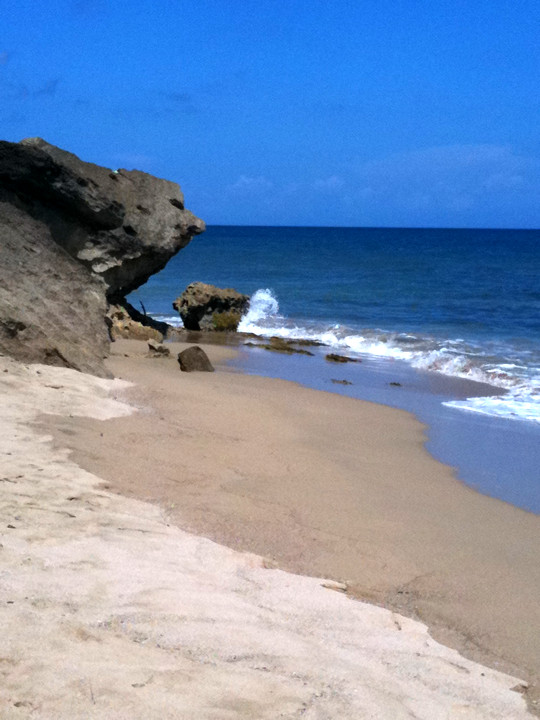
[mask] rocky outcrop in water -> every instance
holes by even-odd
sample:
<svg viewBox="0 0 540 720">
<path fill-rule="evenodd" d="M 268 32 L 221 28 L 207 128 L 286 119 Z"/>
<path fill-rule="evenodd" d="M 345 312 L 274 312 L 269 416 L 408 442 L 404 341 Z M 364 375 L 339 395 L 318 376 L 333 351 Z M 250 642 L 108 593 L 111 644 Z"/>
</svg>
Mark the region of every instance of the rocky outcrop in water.
<svg viewBox="0 0 540 720">
<path fill-rule="evenodd" d="M 208 284 L 200 282 L 196 282 L 189 285 L 183 293 L 173 303 L 173 308 L 179 312 L 186 329 L 196 331 L 200 330 L 213 331 L 236 331 L 242 315 L 247 311 L 249 304 L 249 296 L 230 288 L 224 289 Z"/>
<path fill-rule="evenodd" d="M 37 138 L 16 143 L 0 142 L 0 352 L 24 360 L 67 366 L 104 376 L 103 359 L 108 350 L 109 336 L 105 320 L 108 303 L 121 302 L 125 295 L 141 285 L 204 228 L 204 223 L 184 208 L 184 198 L 177 184 L 137 171 L 113 170 L 81 161 L 78 157 Z"/>
</svg>

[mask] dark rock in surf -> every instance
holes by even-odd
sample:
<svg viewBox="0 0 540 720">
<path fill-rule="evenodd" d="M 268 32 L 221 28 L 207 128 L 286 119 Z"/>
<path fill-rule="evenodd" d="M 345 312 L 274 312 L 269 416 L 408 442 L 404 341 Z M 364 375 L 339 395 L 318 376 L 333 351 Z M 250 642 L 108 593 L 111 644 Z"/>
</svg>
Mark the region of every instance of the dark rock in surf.
<svg viewBox="0 0 540 720">
<path fill-rule="evenodd" d="M 326 360 L 330 362 L 341 363 L 347 363 L 349 362 L 358 363 L 362 361 L 360 359 L 352 358 L 348 356 L 345 356 L 333 353 L 330 353 L 325 356 Z"/>
<path fill-rule="evenodd" d="M 196 282 L 189 285 L 185 290 L 173 303 L 173 308 L 179 312 L 185 328 L 192 331 L 236 331 L 242 315 L 247 311 L 249 304 L 249 296 L 230 288 L 223 289 L 212 285 L 200 282 Z"/>
<path fill-rule="evenodd" d="M 313 356 L 315 354 L 302 348 L 294 347 L 299 344 L 307 344 L 294 340 L 288 340 L 275 336 L 269 338 L 269 342 L 263 343 L 245 342 L 244 345 L 256 347 L 270 351 L 286 354 L 300 354 L 309 356 Z"/>
<path fill-rule="evenodd" d="M 292 341 L 296 345 L 302 346 L 321 347 L 327 345 L 321 341 L 309 339 L 299 338 L 301 339 L 296 339 Z"/>
<path fill-rule="evenodd" d="M 66 366 L 99 375 L 107 375 L 102 362 L 108 351 L 109 339 L 105 317 L 108 303 L 120 301 L 124 295 L 142 284 L 197 234 L 204 230 L 204 223 L 185 210 L 182 193 L 176 184 L 136 171 L 112 170 L 82 161 L 72 154 L 35 138 L 16 143 L 0 142 L 0 351 L 22 360 Z"/>
<path fill-rule="evenodd" d="M 178 354 L 178 361 L 180 366 L 180 370 L 184 372 L 191 372 L 196 371 L 201 372 L 213 372 L 214 369 L 208 357 L 202 348 L 198 346 L 193 346 L 183 351 Z"/>
</svg>

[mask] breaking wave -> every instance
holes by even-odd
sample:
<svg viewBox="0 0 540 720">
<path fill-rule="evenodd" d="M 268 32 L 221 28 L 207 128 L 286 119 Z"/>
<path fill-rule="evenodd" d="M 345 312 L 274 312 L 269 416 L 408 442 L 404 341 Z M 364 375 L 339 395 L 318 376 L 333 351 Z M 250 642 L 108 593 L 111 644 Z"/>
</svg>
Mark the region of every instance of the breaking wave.
<svg viewBox="0 0 540 720">
<path fill-rule="evenodd" d="M 451 401 L 444 404 L 460 409 L 500 417 L 540 422 L 540 358 L 529 349 L 491 341 L 482 345 L 459 338 L 442 339 L 416 334 L 393 332 L 378 329 L 354 328 L 339 324 L 325 325 L 319 321 L 295 320 L 280 314 L 279 303 L 271 289 L 259 289 L 252 297 L 248 313 L 241 320 L 238 331 L 267 337 L 276 336 L 286 339 L 307 339 L 320 342 L 332 348 L 351 353 L 405 361 L 419 370 L 434 372 L 484 383 L 505 390 L 505 394 Z"/>
</svg>

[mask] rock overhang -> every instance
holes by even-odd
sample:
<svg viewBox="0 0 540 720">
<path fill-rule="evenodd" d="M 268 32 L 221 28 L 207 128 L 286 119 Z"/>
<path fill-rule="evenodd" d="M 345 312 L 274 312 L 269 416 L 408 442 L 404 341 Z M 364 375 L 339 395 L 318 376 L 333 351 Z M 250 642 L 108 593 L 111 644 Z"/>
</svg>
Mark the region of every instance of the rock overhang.
<svg viewBox="0 0 540 720">
<path fill-rule="evenodd" d="M 0 334 L 0 350 L 17 357 L 63 365 L 104 375 L 103 358 L 107 351 L 108 337 L 104 319 L 107 302 L 117 301 L 144 283 L 205 228 L 205 223 L 185 208 L 183 192 L 176 183 L 136 170 L 114 170 L 87 162 L 39 138 L 30 138 L 17 143 L 0 141 L 0 278 L 0 325 L 8 329 Z M 80 316 L 73 320 L 73 304 L 82 302 Z"/>
</svg>

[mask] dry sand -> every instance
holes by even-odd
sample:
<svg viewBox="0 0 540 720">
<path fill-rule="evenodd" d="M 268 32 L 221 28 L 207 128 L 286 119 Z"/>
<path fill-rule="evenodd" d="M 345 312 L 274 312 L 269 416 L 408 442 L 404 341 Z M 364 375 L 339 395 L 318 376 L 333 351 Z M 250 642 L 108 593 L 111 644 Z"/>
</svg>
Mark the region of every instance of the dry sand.
<svg viewBox="0 0 540 720">
<path fill-rule="evenodd" d="M 290 384 L 226 373 L 181 375 L 174 360 L 148 360 L 138 345 L 117 343 L 110 367 L 139 384 L 133 388 L 62 369 L 20 365 L 0 357 L 1 482 L 0 615 L 0 718 L 9 718 L 263 718 L 514 719 L 530 717 L 517 679 L 474 663 L 432 640 L 423 624 L 325 587 L 322 580 L 269 569 L 273 563 L 182 531 L 174 522 L 238 548 L 249 549 L 303 572 L 346 580 L 357 593 L 397 604 L 402 597 L 404 610 L 445 622 L 452 616 L 460 633 L 468 625 L 472 650 L 491 655 L 491 666 L 517 667 L 532 678 L 537 669 L 538 581 L 536 558 L 539 519 L 465 489 L 422 450 L 422 428 L 405 413 L 303 389 Z M 54 413 L 55 447 L 36 420 L 43 413 Z M 139 411 L 111 398 L 111 394 L 129 400 Z M 214 359 L 227 351 L 209 348 Z"/>
</svg>

